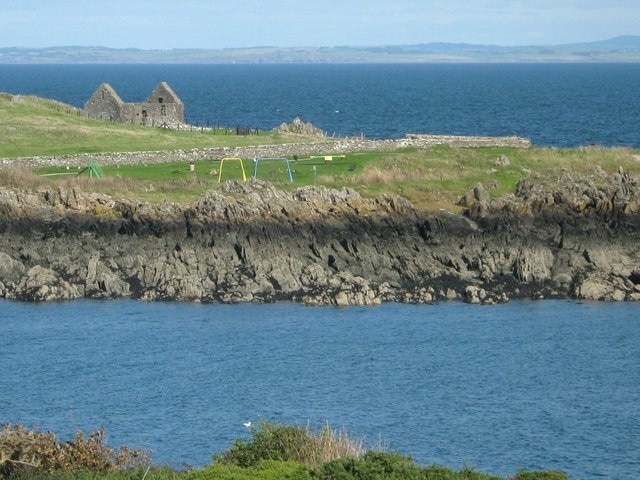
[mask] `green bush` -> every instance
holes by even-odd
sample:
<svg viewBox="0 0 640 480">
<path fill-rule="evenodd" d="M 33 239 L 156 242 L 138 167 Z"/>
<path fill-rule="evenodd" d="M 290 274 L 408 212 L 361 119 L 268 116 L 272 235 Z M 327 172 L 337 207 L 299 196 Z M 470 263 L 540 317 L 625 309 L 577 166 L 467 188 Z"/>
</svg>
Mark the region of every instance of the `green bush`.
<svg viewBox="0 0 640 480">
<path fill-rule="evenodd" d="M 457 472 L 447 468 L 435 465 L 424 467 L 417 464 L 409 457 L 394 453 L 376 452 L 370 451 L 360 458 L 345 458 L 326 463 L 318 470 L 317 477 L 321 480 L 498 480 L 500 478 L 478 472 L 466 466 Z"/>
<path fill-rule="evenodd" d="M 311 471 L 306 467 L 297 462 L 273 460 L 264 460 L 251 467 L 243 467 L 235 465 L 216 463 L 201 470 L 196 470 L 189 472 L 185 478 L 188 480 L 312 480 Z"/>
<path fill-rule="evenodd" d="M 464 465 L 462 469 L 457 473 L 458 477 L 452 477 L 461 480 L 499 480 L 499 477 L 494 476 L 487 474 L 479 472 L 476 470 L 465 465 Z M 433 478 L 429 477 L 427 478 Z M 434 478 L 438 477 L 433 477 Z"/>
<path fill-rule="evenodd" d="M 220 454 L 214 455 L 214 462 L 243 467 L 255 466 L 262 460 L 292 461 L 311 466 L 316 466 L 335 459 L 345 457 L 357 457 L 363 454 L 364 450 L 361 442 L 351 440 L 344 432 L 332 431 L 327 425 L 319 432 L 312 432 L 308 427 L 294 426 L 262 421 L 258 427 L 252 429 L 252 438 L 249 440 L 237 439 L 228 450 Z"/>
<path fill-rule="evenodd" d="M 551 470 L 547 471 L 529 471 L 523 470 L 518 472 L 512 480 L 568 480 L 567 475 L 563 472 Z"/>
<path fill-rule="evenodd" d="M 368 452 L 361 458 L 342 458 L 326 463 L 319 469 L 318 476 L 321 480 L 401 480 L 426 479 L 424 469 L 413 462 L 411 458 L 394 453 Z"/>
</svg>

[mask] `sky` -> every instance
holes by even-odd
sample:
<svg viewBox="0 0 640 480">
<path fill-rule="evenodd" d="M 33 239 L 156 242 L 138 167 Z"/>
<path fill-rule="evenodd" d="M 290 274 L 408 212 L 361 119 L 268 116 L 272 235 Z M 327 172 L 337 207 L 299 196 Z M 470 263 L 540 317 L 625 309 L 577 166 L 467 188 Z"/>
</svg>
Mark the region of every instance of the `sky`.
<svg viewBox="0 0 640 480">
<path fill-rule="evenodd" d="M 292 0 L 32 0 L 0 0 L 0 47 L 97 46 L 148 49 L 198 48 L 236 48 L 261 46 L 292 47 L 404 45 L 437 42 L 485 44 L 509 46 L 524 45 L 549 45 L 603 40 L 621 35 L 640 35 L 640 0 Z"/>
</svg>

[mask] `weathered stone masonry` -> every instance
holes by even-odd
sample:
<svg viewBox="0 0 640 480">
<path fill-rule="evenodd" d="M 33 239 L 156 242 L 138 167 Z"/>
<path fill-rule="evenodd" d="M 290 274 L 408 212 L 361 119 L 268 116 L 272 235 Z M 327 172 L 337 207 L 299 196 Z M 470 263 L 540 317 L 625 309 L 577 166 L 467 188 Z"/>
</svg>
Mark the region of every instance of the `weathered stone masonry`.
<svg viewBox="0 0 640 480">
<path fill-rule="evenodd" d="M 144 102 L 136 103 L 127 103 L 123 101 L 112 87 L 106 83 L 102 83 L 86 103 L 84 108 L 88 118 L 123 123 L 129 123 L 139 125 L 162 126 L 169 128 L 175 128 L 184 123 L 184 104 L 166 82 L 161 82 Z"/>
</svg>

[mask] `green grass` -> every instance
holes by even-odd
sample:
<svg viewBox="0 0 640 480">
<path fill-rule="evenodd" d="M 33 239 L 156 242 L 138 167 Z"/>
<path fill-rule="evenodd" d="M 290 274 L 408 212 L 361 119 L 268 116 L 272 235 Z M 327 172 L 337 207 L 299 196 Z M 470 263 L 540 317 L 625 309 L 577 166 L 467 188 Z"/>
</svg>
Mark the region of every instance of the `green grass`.
<svg viewBox="0 0 640 480">
<path fill-rule="evenodd" d="M 254 466 L 246 467 L 216 463 L 202 469 L 191 471 L 185 476 L 185 480 L 296 480 L 313 480 L 312 471 L 307 467 L 299 463 L 290 461 L 270 460 L 262 460 Z"/>
<path fill-rule="evenodd" d="M 640 151 L 626 148 L 610 148 L 588 147 L 569 149 L 545 148 L 456 148 L 440 146 L 426 149 L 407 149 L 391 152 L 373 152 L 345 153 L 344 159 L 336 155 L 331 162 L 325 162 L 320 151 L 315 158 L 290 159 L 294 182 L 290 184 L 285 161 L 260 161 L 257 178 L 271 182 L 280 188 L 289 189 L 305 185 L 321 185 L 334 188 L 351 187 L 368 197 L 384 194 L 396 194 L 404 196 L 420 209 L 446 208 L 455 212 L 457 199 L 476 184 L 481 183 L 490 189 L 492 196 L 497 197 L 514 191 L 518 181 L 526 177 L 537 177 L 551 188 L 568 175 L 586 176 L 598 183 L 621 167 L 631 175 L 640 175 Z M 177 131 L 88 120 L 71 107 L 57 102 L 31 97 L 0 94 L 0 157 L 122 151 L 169 150 L 311 141 L 310 138 L 262 133 L 258 135 L 241 136 L 195 131 Z M 69 170 L 62 168 L 38 169 L 37 175 L 56 173 L 65 175 L 41 177 L 31 175 L 23 170 L 0 171 L 0 184 L 40 188 L 60 184 L 132 199 L 152 201 L 170 200 L 180 202 L 192 202 L 207 189 L 216 188 L 221 168 L 220 160 L 195 162 L 195 171 L 191 172 L 187 162 L 179 161 L 148 165 L 103 166 L 105 179 L 97 180 L 71 174 L 84 165 L 71 165 Z M 242 180 L 239 161 L 225 161 L 220 180 Z M 252 159 L 242 159 L 247 178 L 255 174 Z"/>
<path fill-rule="evenodd" d="M 200 468 L 184 471 L 155 467 L 148 470 L 142 469 L 97 473 L 79 471 L 65 472 L 22 473 L 9 477 L 13 480 L 139 480 L 143 479 L 148 480 L 568 480 L 565 473 L 557 471 L 521 471 L 510 477 L 500 477 L 480 472 L 466 466 L 456 470 L 436 465 L 424 467 L 415 463 L 409 458 L 393 453 L 371 453 L 360 459 L 343 459 L 328 463 L 316 469 L 292 461 L 270 460 L 263 460 L 250 467 L 244 467 L 216 463 Z"/>
<path fill-rule="evenodd" d="M 256 169 L 252 159 L 243 159 L 242 164 L 238 161 L 204 160 L 194 162 L 194 171 L 190 170 L 189 162 L 181 161 L 143 165 L 102 166 L 103 179 L 89 179 L 86 172 L 80 173 L 83 167 L 49 167 L 36 170 L 36 174 L 43 177 L 30 179 L 40 185 L 52 184 L 76 185 L 109 194 L 146 199 L 152 201 L 165 199 L 188 202 L 194 200 L 205 190 L 217 187 L 218 181 L 243 180 L 242 167 L 247 179 L 252 178 Z M 327 164 L 323 159 L 309 158 L 289 161 L 294 183 L 290 182 L 285 161 L 260 161 L 258 165 L 257 179 L 269 181 L 284 189 L 290 189 L 304 185 L 327 184 L 326 179 L 341 178 L 362 172 L 367 164 L 380 158 L 381 154 L 358 155 L 349 155 L 344 159 L 335 159 Z"/>
<path fill-rule="evenodd" d="M 393 193 L 405 196 L 417 206 L 423 208 L 454 208 L 457 199 L 476 184 L 481 183 L 491 190 L 491 195 L 495 197 L 514 192 L 519 179 L 537 175 L 551 185 L 558 179 L 569 173 L 588 177 L 600 184 L 604 175 L 610 175 L 620 167 L 632 175 L 640 175 L 640 156 L 638 151 L 624 148 L 580 148 L 572 149 L 534 148 L 525 149 L 509 148 L 453 148 L 446 146 L 420 150 L 407 150 L 384 155 L 372 154 L 362 155 L 362 163 L 355 171 L 321 178 L 323 185 L 339 187 L 346 186 L 354 188 L 369 197 L 385 193 Z M 507 157 L 509 165 L 501 166 L 499 159 Z"/>
<path fill-rule="evenodd" d="M 621 167 L 632 175 L 640 175 L 640 156 L 638 151 L 622 148 L 588 148 L 566 149 L 540 148 L 521 149 L 511 148 L 461 148 L 437 147 L 423 150 L 412 149 L 393 152 L 373 152 L 351 153 L 327 163 L 321 158 L 290 159 L 294 182 L 290 183 L 285 161 L 260 161 L 256 178 L 271 182 L 284 190 L 306 185 L 322 185 L 336 188 L 351 187 L 368 197 L 389 193 L 403 195 L 419 208 L 428 209 L 442 208 L 457 210 L 455 204 L 459 197 L 479 182 L 485 185 L 495 198 L 514 191 L 519 180 L 531 176 L 541 178 L 551 187 L 568 174 L 584 176 L 598 183 Z M 76 176 L 77 168 L 45 168 L 37 170 L 37 174 L 63 174 L 30 180 L 41 185 L 61 183 L 67 186 L 76 186 L 118 196 L 156 201 L 164 199 L 183 202 L 193 201 L 206 190 L 217 187 L 219 177 L 222 181 L 242 179 L 241 163 L 225 159 L 220 176 L 221 160 L 195 161 L 193 173 L 185 161 L 143 165 L 103 166 L 104 179 L 99 180 Z M 254 175 L 254 165 L 251 159 L 243 159 L 243 165 L 247 179 Z M 497 165 L 497 159 L 507 157 L 509 164 L 505 166 Z"/>
<path fill-rule="evenodd" d="M 226 133 L 224 129 L 209 131 L 199 128 L 178 131 L 144 126 L 127 125 L 86 119 L 82 111 L 62 103 L 31 96 L 22 96 L 0 93 L 0 157 L 15 157 L 105 152 L 152 151 L 196 148 L 274 144 L 290 142 L 294 138 L 298 141 L 305 141 L 305 138 L 298 136 L 293 137 L 261 131 L 258 135 L 240 136 Z"/>
</svg>

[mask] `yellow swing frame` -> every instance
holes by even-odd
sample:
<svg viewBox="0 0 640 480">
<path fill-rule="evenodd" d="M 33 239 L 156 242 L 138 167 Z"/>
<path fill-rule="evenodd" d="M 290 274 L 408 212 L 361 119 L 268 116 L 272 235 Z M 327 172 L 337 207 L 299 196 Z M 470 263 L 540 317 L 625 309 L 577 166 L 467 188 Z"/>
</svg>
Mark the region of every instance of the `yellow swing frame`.
<svg viewBox="0 0 640 480">
<path fill-rule="evenodd" d="M 218 183 L 221 183 L 222 174 L 224 162 L 227 160 L 230 160 L 239 161 L 240 163 L 242 174 L 242 178 L 245 183 L 246 181 L 246 175 L 242 159 L 238 157 L 227 157 L 220 160 L 220 168 L 218 176 Z"/>
</svg>

